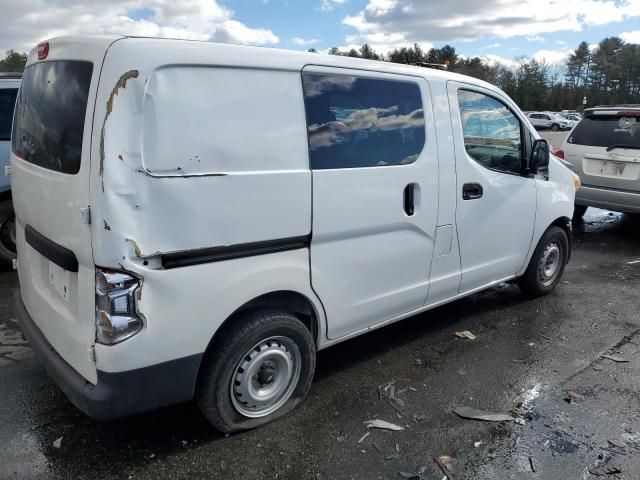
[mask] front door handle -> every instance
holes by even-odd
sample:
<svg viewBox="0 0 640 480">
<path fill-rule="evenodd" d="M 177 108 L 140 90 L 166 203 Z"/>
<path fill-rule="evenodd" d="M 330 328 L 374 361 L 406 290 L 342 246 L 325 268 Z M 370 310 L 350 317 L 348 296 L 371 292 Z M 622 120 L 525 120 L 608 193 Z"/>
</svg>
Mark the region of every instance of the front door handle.
<svg viewBox="0 0 640 480">
<path fill-rule="evenodd" d="M 462 197 L 463 195 L 463 200 L 473 200 L 481 198 L 483 195 L 483 188 L 481 184 L 477 183 L 465 183 L 463 186 Z"/>
<path fill-rule="evenodd" d="M 415 183 L 411 183 L 406 186 L 404 190 L 404 210 L 407 216 L 411 216 L 414 215 L 415 209 Z"/>
</svg>

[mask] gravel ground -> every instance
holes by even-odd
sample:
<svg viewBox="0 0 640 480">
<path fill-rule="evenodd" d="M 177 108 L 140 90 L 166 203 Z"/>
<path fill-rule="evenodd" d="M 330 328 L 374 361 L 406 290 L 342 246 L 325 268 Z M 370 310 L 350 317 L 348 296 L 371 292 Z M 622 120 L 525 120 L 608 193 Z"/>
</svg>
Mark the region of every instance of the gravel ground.
<svg viewBox="0 0 640 480">
<path fill-rule="evenodd" d="M 0 275 L 0 478 L 126 479 L 193 478 L 249 479 L 260 478 L 301 479 L 401 479 L 399 472 L 421 472 L 422 478 L 440 480 L 444 477 L 433 459 L 447 455 L 457 479 L 564 479 L 599 478 L 588 472 L 621 471 L 603 478 L 638 478 L 640 450 L 640 320 L 639 313 L 640 257 L 640 218 L 590 209 L 583 223 L 575 226 L 573 256 L 561 284 L 551 296 L 534 300 L 523 297 L 515 285 L 503 285 L 366 335 L 319 353 L 316 376 L 308 400 L 290 415 L 263 428 L 226 438 L 210 428 L 194 406 L 187 404 L 107 423 L 95 422 L 77 411 L 46 375 L 19 334 L 11 303 L 11 290 L 18 285 L 14 272 Z M 522 420 L 516 422 L 493 423 L 461 419 L 451 409 L 462 406 L 511 414 Z M 401 414 L 379 398 L 378 387 L 393 381 Z M 376 418 L 403 425 L 404 431 L 365 430 L 364 421 Z M 454 338 L 454 331 L 472 331 L 476 340 Z M 629 361 L 621 364 L 601 357 L 609 352 Z"/>
</svg>

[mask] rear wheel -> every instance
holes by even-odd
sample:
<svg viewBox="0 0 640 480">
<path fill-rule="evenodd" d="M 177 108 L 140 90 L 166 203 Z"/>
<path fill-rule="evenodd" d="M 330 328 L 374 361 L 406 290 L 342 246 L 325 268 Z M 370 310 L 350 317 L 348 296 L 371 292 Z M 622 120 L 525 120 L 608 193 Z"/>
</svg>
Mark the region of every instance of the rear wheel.
<svg viewBox="0 0 640 480">
<path fill-rule="evenodd" d="M 587 206 L 579 205 L 575 205 L 574 207 L 573 220 L 578 220 L 582 219 L 586 212 L 588 208 Z"/>
<path fill-rule="evenodd" d="M 569 247 L 569 240 L 565 231 L 561 228 L 556 226 L 552 226 L 545 232 L 536 248 L 525 273 L 518 281 L 520 288 L 526 293 L 535 296 L 541 296 L 550 293 L 556 286 L 560 280 L 564 271 L 568 259 Z"/>
<path fill-rule="evenodd" d="M 11 199 L 0 202 L 0 267 L 6 269 L 11 268 L 13 261 L 16 257 L 16 239 L 15 216 Z"/>
<path fill-rule="evenodd" d="M 551 130 L 555 132 L 559 131 L 560 127 L 559 125 L 554 123 L 553 125 L 552 123 Z"/>
<path fill-rule="evenodd" d="M 307 327 L 295 315 L 275 310 L 254 310 L 241 315 L 220 332 L 205 357 L 201 369 L 196 397 L 201 410 L 214 427 L 223 432 L 234 432 L 256 428 L 282 416 L 294 409 L 305 397 L 310 387 L 315 367 L 315 343 Z"/>
</svg>

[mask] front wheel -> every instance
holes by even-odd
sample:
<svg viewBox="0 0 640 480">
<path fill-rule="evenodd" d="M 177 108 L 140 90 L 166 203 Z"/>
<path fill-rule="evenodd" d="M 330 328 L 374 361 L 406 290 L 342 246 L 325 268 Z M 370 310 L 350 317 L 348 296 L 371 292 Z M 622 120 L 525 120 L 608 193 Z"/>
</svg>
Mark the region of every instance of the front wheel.
<svg viewBox="0 0 640 480">
<path fill-rule="evenodd" d="M 551 129 L 551 130 L 555 132 L 559 131 L 560 128 L 558 124 L 552 124 Z"/>
<path fill-rule="evenodd" d="M 275 310 L 254 310 L 241 315 L 221 330 L 205 356 L 200 373 L 196 398 L 202 412 L 215 428 L 225 433 L 246 430 L 261 426 L 290 412 L 304 399 L 310 387 L 315 368 L 315 343 L 307 327 L 295 315 Z"/>
<path fill-rule="evenodd" d="M 533 296 L 542 296 L 551 292 L 556 286 L 561 278 L 568 260 L 569 250 L 569 240 L 565 231 L 561 228 L 556 226 L 552 226 L 545 232 L 536 248 L 525 273 L 518 281 L 519 286 L 524 292 Z"/>
</svg>

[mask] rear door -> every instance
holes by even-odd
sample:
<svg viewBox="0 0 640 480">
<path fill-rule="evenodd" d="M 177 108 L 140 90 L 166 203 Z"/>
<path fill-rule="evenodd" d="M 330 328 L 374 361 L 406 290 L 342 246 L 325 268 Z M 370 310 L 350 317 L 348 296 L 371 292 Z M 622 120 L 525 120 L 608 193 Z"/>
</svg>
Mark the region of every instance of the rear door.
<svg viewBox="0 0 640 480">
<path fill-rule="evenodd" d="M 467 292 L 516 275 L 523 268 L 532 240 L 536 207 L 536 181 L 523 175 L 527 130 L 514 105 L 494 92 L 475 86 L 449 82 L 448 87 L 455 146 L 458 202 L 456 212 L 462 270 L 460 292 Z"/>
<path fill-rule="evenodd" d="M 438 189 L 437 148 L 429 88 L 425 79 L 334 68 L 306 67 L 303 74 L 313 185 L 311 261 L 312 285 L 322 301 L 327 314 L 329 339 L 338 338 L 421 307 L 426 300 L 436 224 Z"/>
<path fill-rule="evenodd" d="M 95 336 L 94 277 L 90 226 L 88 222 L 91 126 L 93 106 L 101 62 L 108 44 L 104 41 L 83 40 L 82 44 L 67 40 L 49 42 L 47 59 L 37 61 L 31 52 L 16 104 L 12 149 L 12 182 L 15 211 L 19 277 L 22 297 L 29 314 L 56 351 L 74 368 L 89 381 L 96 382 L 96 371 L 90 351 Z"/>
<path fill-rule="evenodd" d="M 567 139 L 566 160 L 573 165 L 576 172 L 580 177 L 583 185 L 601 187 L 634 192 L 640 192 L 640 110 L 631 110 L 627 111 L 615 111 L 586 115 L 570 133 Z"/>
</svg>

